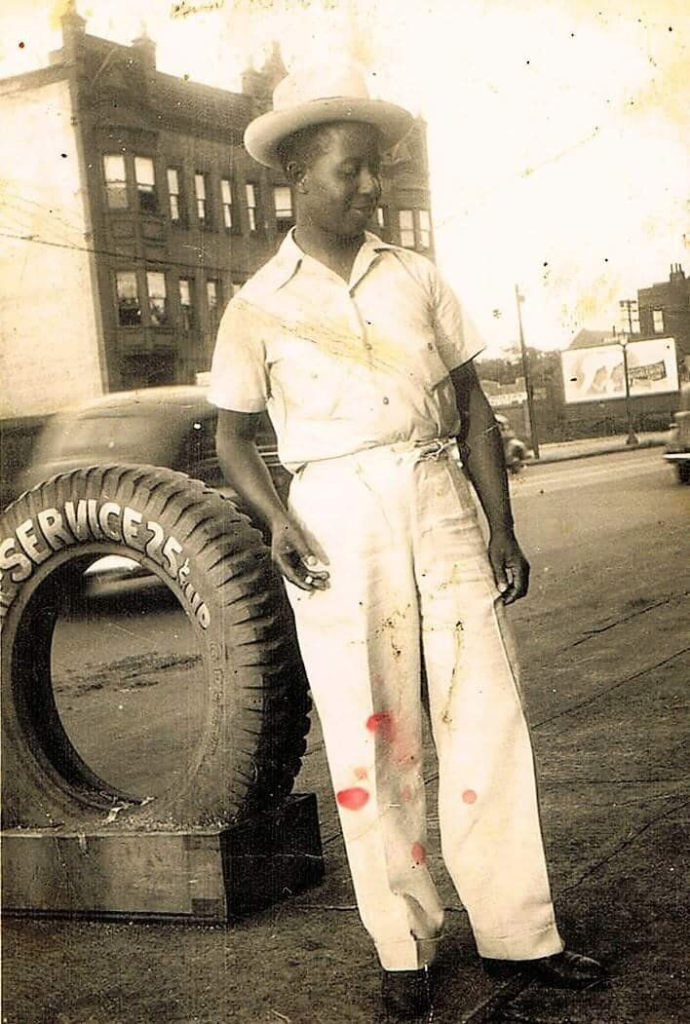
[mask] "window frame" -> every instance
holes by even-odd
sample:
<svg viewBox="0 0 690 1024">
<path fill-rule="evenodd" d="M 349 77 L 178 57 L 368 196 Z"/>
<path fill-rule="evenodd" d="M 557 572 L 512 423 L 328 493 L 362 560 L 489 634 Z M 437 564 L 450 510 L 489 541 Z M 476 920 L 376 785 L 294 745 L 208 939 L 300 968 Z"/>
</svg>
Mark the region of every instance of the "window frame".
<svg viewBox="0 0 690 1024">
<path fill-rule="evenodd" d="M 652 328 L 654 334 L 664 334 L 666 329 L 665 324 L 665 319 L 664 310 L 661 308 L 652 308 Z M 660 326 L 657 318 L 658 317 L 660 321 Z"/>
<path fill-rule="evenodd" d="M 212 316 L 218 317 L 218 311 L 221 307 L 222 299 L 222 282 L 220 278 L 207 278 L 205 284 L 206 304 L 208 312 Z M 215 304 L 211 303 L 209 296 L 209 285 L 215 285 Z"/>
<path fill-rule="evenodd" d="M 170 300 L 168 287 L 167 274 L 165 270 L 155 270 L 146 268 L 145 273 L 146 295 L 149 326 L 158 329 L 168 329 L 170 326 L 170 308 L 169 304 Z M 163 310 L 164 318 L 162 322 L 156 322 L 157 313 L 154 317 L 153 304 L 154 298 L 159 300 L 160 296 L 153 296 L 151 288 L 151 276 L 161 277 L 163 284 Z"/>
<path fill-rule="evenodd" d="M 140 213 L 155 215 L 159 214 L 159 202 L 155 161 L 154 157 L 140 154 L 134 154 L 134 182 L 137 194 L 137 205 Z M 150 165 L 152 181 L 150 183 L 140 180 L 139 172 L 140 165 L 145 162 Z M 152 200 L 143 200 L 143 196 L 150 196 Z"/>
<path fill-rule="evenodd" d="M 139 328 L 143 326 L 143 307 L 141 299 L 141 292 L 139 275 L 136 269 L 132 270 L 124 268 L 120 268 L 113 271 L 113 277 L 115 293 L 115 312 L 118 329 Z M 119 279 L 125 275 L 131 277 L 134 282 L 138 315 L 138 319 L 130 323 L 126 323 L 122 321 L 121 316 Z"/>
<path fill-rule="evenodd" d="M 195 299 L 196 285 L 195 278 L 191 276 L 180 276 L 178 279 L 178 298 L 180 309 L 180 320 L 182 329 L 186 334 L 190 333 L 195 329 L 197 320 Z M 188 285 L 188 303 L 183 303 L 183 284 Z M 188 310 L 187 315 L 184 310 Z"/>
<path fill-rule="evenodd" d="M 398 210 L 398 228 L 401 247 L 414 250 L 416 248 L 415 213 L 414 208 L 403 208 Z M 409 214 L 410 224 L 403 224 L 403 216 Z M 407 244 L 405 237 L 411 237 L 411 244 Z"/>
<path fill-rule="evenodd" d="M 185 225 L 187 220 L 186 216 L 185 199 L 185 192 L 183 184 L 183 179 L 182 168 L 178 165 L 170 165 L 166 167 L 166 182 L 168 198 L 168 206 L 171 224 L 175 226 Z M 170 175 L 172 171 L 176 177 L 177 191 L 174 193 L 170 186 Z M 178 215 L 177 217 L 173 217 L 173 197 L 175 198 Z"/>
<path fill-rule="evenodd" d="M 260 231 L 260 221 L 259 217 L 260 207 L 260 194 L 258 182 L 245 182 L 245 199 L 247 215 L 247 223 L 250 234 L 258 234 Z M 253 201 L 250 203 L 250 193 Z"/>
<path fill-rule="evenodd" d="M 225 176 L 220 178 L 220 186 L 222 217 L 222 222 L 224 227 L 227 232 L 237 233 L 239 228 L 238 219 L 238 207 L 235 182 L 231 176 Z M 230 224 L 227 222 L 229 217 Z"/>
<path fill-rule="evenodd" d="M 289 231 L 295 222 L 294 199 L 294 194 L 290 185 L 278 184 L 273 184 L 272 189 L 273 207 L 276 229 L 282 233 Z M 283 206 L 279 207 L 278 203 L 277 194 L 280 191 L 286 193 L 289 198 L 289 211 L 287 216 L 280 216 L 278 212 L 287 210 L 288 208 Z"/>
<path fill-rule="evenodd" d="M 126 155 L 122 153 L 103 152 L 101 155 L 101 168 L 104 188 L 106 209 L 110 212 L 130 211 L 129 185 L 129 179 Z M 122 161 L 122 170 L 124 175 L 123 179 L 115 178 L 109 178 L 106 169 L 106 160 L 109 158 L 114 158 Z M 117 190 L 124 198 L 124 203 L 121 205 L 113 205 L 110 201 L 110 196 Z M 119 184 L 120 188 L 116 190 L 112 187 Z"/>
<path fill-rule="evenodd" d="M 207 228 L 211 226 L 212 214 L 210 200 L 210 186 L 209 175 L 207 171 L 194 170 L 194 190 L 196 218 L 200 227 Z M 203 195 L 199 195 L 199 184 L 201 183 L 203 191 Z M 203 217 L 199 214 L 203 208 Z"/>
<path fill-rule="evenodd" d="M 418 227 L 418 248 L 428 252 L 432 247 L 432 228 L 430 211 L 424 208 L 421 208 L 416 211 L 416 216 Z M 425 227 L 422 223 L 422 216 L 425 215 L 427 222 Z M 424 234 L 428 237 L 425 245 L 423 239 Z"/>
</svg>

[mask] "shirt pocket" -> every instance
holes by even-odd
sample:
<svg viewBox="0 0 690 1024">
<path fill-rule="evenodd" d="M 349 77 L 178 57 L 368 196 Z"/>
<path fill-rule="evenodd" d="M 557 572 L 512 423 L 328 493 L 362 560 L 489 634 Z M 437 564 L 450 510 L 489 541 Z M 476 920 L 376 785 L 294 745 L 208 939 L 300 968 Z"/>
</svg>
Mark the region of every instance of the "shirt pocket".
<svg viewBox="0 0 690 1024">
<path fill-rule="evenodd" d="M 374 356 L 387 364 L 386 368 L 402 375 L 411 383 L 430 393 L 448 377 L 448 369 L 439 352 L 432 313 L 428 299 L 422 288 L 414 280 L 405 280 L 406 287 L 395 289 L 395 301 L 389 301 L 375 321 L 374 333 L 371 339 Z"/>
<path fill-rule="evenodd" d="M 349 373 L 346 359 L 339 361 L 320 347 L 317 341 L 293 331 L 280 338 L 279 343 L 274 345 L 268 361 L 269 384 L 272 398 L 282 403 L 287 414 L 297 415 L 301 420 L 322 420 L 336 417 L 346 392 Z"/>
<path fill-rule="evenodd" d="M 401 325 L 393 343 L 386 345 L 374 345 L 375 359 L 378 355 L 383 362 L 387 364 L 386 368 L 404 376 L 409 382 L 430 394 L 448 378 L 448 369 L 440 355 L 432 328 L 426 329 L 423 324 L 418 325 L 409 321 L 406 325 Z"/>
</svg>

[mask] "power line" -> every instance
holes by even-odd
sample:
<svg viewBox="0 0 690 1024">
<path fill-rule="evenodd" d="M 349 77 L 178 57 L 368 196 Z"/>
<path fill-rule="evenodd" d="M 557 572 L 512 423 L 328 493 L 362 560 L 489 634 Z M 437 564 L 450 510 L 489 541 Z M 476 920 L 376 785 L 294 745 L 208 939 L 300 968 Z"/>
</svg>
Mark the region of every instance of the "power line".
<svg viewBox="0 0 690 1024">
<path fill-rule="evenodd" d="M 106 256 L 131 263 L 138 263 L 144 265 L 155 265 L 165 267 L 180 267 L 187 270 L 194 269 L 205 269 L 207 264 L 202 263 L 198 264 L 172 260 L 162 260 L 129 253 L 100 249 L 68 243 L 53 242 L 30 235 L 21 235 L 0 231 L 0 237 L 12 239 L 19 241 L 74 251 L 82 252 L 98 256 Z M 231 274 L 231 268 L 213 266 L 213 269 L 225 270 Z"/>
</svg>

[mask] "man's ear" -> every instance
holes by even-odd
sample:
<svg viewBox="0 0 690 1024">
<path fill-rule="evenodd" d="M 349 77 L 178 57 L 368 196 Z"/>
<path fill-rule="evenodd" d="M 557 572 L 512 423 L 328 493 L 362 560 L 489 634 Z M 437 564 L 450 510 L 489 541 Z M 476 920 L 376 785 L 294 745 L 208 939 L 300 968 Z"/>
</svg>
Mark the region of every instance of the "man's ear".
<svg viewBox="0 0 690 1024">
<path fill-rule="evenodd" d="M 289 182 L 298 192 L 305 193 L 309 190 L 306 185 L 306 180 L 307 174 L 306 169 L 302 163 L 295 160 L 290 160 L 285 167 L 285 173 Z"/>
</svg>

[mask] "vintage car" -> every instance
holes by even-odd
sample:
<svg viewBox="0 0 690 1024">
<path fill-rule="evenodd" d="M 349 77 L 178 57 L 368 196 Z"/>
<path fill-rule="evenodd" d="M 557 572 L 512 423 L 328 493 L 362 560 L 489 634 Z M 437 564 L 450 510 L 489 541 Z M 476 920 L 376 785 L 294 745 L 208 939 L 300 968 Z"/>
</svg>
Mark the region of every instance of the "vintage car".
<svg viewBox="0 0 690 1024">
<path fill-rule="evenodd" d="M 223 482 L 216 453 L 215 440 L 217 409 L 206 400 L 207 388 L 199 385 L 177 385 L 113 393 L 84 402 L 51 417 L 37 439 L 30 463 L 18 477 L 18 491 L 23 491 L 56 474 L 100 463 L 131 463 L 155 465 L 184 472 L 232 497 L 232 492 Z M 289 476 L 278 460 L 275 435 L 267 416 L 261 415 L 257 437 L 260 452 L 280 493 L 284 495 Z"/>
<path fill-rule="evenodd" d="M 15 495 L 28 490 L 55 475 L 100 464 L 145 464 L 180 471 L 202 481 L 242 507 L 235 494 L 223 480 L 216 452 L 215 439 L 217 409 L 207 401 L 207 387 L 198 384 L 158 387 L 110 394 L 84 402 L 51 417 L 37 438 L 30 463 L 16 478 Z M 99 559 L 85 573 L 89 593 L 95 595 L 106 589 L 111 594 L 116 586 L 149 585 L 152 579 L 135 560 L 116 555 Z M 290 475 L 279 462 L 275 435 L 267 415 L 260 415 L 257 436 L 258 447 L 279 493 L 285 498 Z"/>
<path fill-rule="evenodd" d="M 674 419 L 666 445 L 664 456 L 666 461 L 674 466 L 680 483 L 685 484 L 690 484 L 690 384 L 686 384 L 681 387 L 679 409 L 674 415 Z"/>
<path fill-rule="evenodd" d="M 495 417 L 501 436 L 503 444 L 505 464 L 509 473 L 516 474 L 520 472 L 530 457 L 527 447 L 516 435 L 508 418 L 501 414 L 496 413 Z"/>
</svg>

